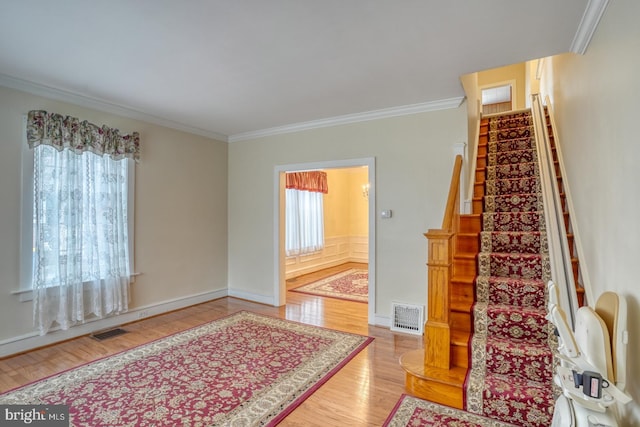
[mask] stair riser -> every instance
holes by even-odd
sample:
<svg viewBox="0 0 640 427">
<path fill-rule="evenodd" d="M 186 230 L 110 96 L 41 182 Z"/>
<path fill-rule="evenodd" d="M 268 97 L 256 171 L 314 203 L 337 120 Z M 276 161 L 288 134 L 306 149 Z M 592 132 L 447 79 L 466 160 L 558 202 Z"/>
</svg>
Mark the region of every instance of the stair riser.
<svg viewBox="0 0 640 427">
<path fill-rule="evenodd" d="M 521 212 L 542 211 L 543 207 L 542 202 L 542 196 L 537 194 L 513 194 L 515 195 L 492 196 L 484 196 L 484 206 L 485 212 Z"/>
<path fill-rule="evenodd" d="M 527 427 L 550 426 L 552 419 L 552 409 L 554 405 L 553 395 L 549 393 L 547 384 L 539 385 L 530 382 L 515 389 L 520 393 L 507 393 L 503 390 L 514 390 L 512 379 L 508 377 L 498 379 L 494 376 L 488 376 L 485 382 L 487 390 L 484 401 L 484 415 L 495 418 L 498 413 L 502 414 L 500 419 L 518 426 Z"/>
<path fill-rule="evenodd" d="M 490 231 L 521 232 L 528 231 L 544 231 L 544 222 L 541 216 L 541 214 L 529 212 L 520 213 L 498 212 L 500 213 L 486 213 L 482 215 L 483 225 L 483 231 Z"/>
<path fill-rule="evenodd" d="M 481 215 L 460 215 L 460 228 L 459 233 L 479 233 L 482 229 L 482 220 Z"/>
<path fill-rule="evenodd" d="M 488 134 L 489 138 L 489 142 L 498 142 L 516 139 L 528 138 L 533 136 L 533 131 L 532 127 L 522 127 L 518 128 L 491 131 L 491 129 Z"/>
<path fill-rule="evenodd" d="M 499 165 L 489 165 L 486 169 L 486 180 L 503 179 L 508 179 L 532 177 L 537 177 L 537 168 L 535 164 L 530 162 L 519 162 L 519 163 Z"/>
<path fill-rule="evenodd" d="M 531 352 L 531 354 L 526 354 L 518 349 L 502 345 L 505 343 L 499 342 L 494 343 L 489 342 L 487 346 L 486 361 L 486 368 L 488 372 L 505 375 L 514 375 L 527 380 L 545 382 L 551 382 L 553 378 L 553 358 L 551 353 L 547 347 L 546 351 L 541 349 L 537 352 Z"/>
<path fill-rule="evenodd" d="M 547 242 L 546 233 L 518 233 L 496 232 L 483 232 L 481 235 L 481 252 L 515 253 L 540 254 L 542 249 L 547 247 Z"/>
<path fill-rule="evenodd" d="M 528 254 L 509 255 L 501 256 L 504 254 L 489 253 L 480 253 L 478 256 L 478 271 L 480 276 L 492 276 L 499 277 L 531 279 L 543 280 L 549 277 L 549 270 L 542 257 Z"/>
<path fill-rule="evenodd" d="M 473 276 L 477 275 L 477 263 L 475 258 L 459 258 L 455 257 L 453 265 L 453 277 L 464 276 Z"/>
<path fill-rule="evenodd" d="M 489 306 L 487 314 L 487 335 L 495 338 L 506 339 L 537 343 L 544 343 L 548 338 L 548 329 L 547 322 L 543 314 L 537 315 L 532 315 L 527 313 L 515 312 L 507 312 L 496 310 Z"/>
<path fill-rule="evenodd" d="M 462 386 L 457 387 L 418 377 L 407 373 L 406 375 L 405 384 L 407 391 L 411 394 L 430 401 L 460 409 L 463 409 L 463 391 Z"/>
<path fill-rule="evenodd" d="M 492 120 L 489 122 L 488 127 L 490 131 L 493 131 L 509 129 L 527 127 L 533 125 L 533 120 L 531 115 L 523 113 L 519 114 Z"/>
<path fill-rule="evenodd" d="M 488 147 L 488 153 L 494 153 L 508 151 L 536 149 L 535 138 L 524 138 L 520 139 L 516 139 L 498 142 L 496 141 L 489 142 Z"/>
<path fill-rule="evenodd" d="M 450 328 L 465 332 L 472 332 L 473 322 L 472 316 L 470 312 L 466 312 L 452 311 L 450 314 Z"/>
<path fill-rule="evenodd" d="M 487 156 L 487 166 L 507 165 L 511 165 L 521 163 L 537 163 L 537 153 L 533 150 L 519 150 L 517 151 L 513 151 L 494 153 L 489 153 Z"/>
<path fill-rule="evenodd" d="M 510 305 L 524 308 L 545 309 L 545 282 L 541 280 L 536 282 L 510 279 L 492 278 L 479 276 L 477 280 L 477 301 L 497 305 Z"/>
<path fill-rule="evenodd" d="M 503 195 L 520 194 L 541 193 L 541 187 L 539 181 L 534 177 L 530 177 L 528 178 L 516 178 L 504 179 L 488 180 L 482 185 L 476 185 L 474 188 L 475 191 L 484 190 L 484 194 L 477 194 L 480 195 L 496 196 Z"/>
<path fill-rule="evenodd" d="M 452 366 L 455 366 L 465 368 L 469 368 L 469 350 L 467 345 L 451 345 L 450 348 L 451 362 Z"/>
<path fill-rule="evenodd" d="M 456 250 L 460 253 L 475 253 L 479 252 L 480 244 L 480 240 L 478 235 L 458 235 L 456 242 Z"/>
</svg>

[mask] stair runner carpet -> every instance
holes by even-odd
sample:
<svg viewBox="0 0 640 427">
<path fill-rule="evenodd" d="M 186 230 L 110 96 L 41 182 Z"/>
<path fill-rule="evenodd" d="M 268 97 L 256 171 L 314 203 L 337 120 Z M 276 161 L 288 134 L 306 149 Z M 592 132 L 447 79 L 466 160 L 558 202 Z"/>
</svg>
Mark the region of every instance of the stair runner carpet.
<svg viewBox="0 0 640 427">
<path fill-rule="evenodd" d="M 466 383 L 466 411 L 522 426 L 550 426 L 552 418 L 555 396 L 553 374 L 557 344 L 551 324 L 546 321 L 546 283 L 551 276 L 535 141 L 530 112 L 493 117 L 489 119 L 489 135 L 481 241 L 481 250 L 478 256 L 478 275 L 476 281 L 476 302 L 474 306 L 474 331 L 471 341 L 471 366 Z"/>
</svg>

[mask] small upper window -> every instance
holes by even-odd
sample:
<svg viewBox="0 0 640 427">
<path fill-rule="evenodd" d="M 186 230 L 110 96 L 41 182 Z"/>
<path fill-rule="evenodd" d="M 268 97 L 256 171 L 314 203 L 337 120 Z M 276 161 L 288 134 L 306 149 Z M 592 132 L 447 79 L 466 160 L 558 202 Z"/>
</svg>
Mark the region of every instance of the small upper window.
<svg viewBox="0 0 640 427">
<path fill-rule="evenodd" d="M 513 93 L 512 85 L 507 85 L 489 88 L 482 90 L 482 112 L 485 114 L 489 114 L 512 110 L 512 91 Z"/>
</svg>

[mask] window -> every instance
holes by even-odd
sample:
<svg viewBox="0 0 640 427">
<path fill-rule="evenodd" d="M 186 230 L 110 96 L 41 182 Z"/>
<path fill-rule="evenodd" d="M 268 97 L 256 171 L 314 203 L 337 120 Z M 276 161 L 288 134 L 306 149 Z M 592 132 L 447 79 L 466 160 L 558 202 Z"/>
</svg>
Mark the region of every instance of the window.
<svg viewBox="0 0 640 427">
<path fill-rule="evenodd" d="M 286 256 L 302 255 L 322 250 L 324 246 L 324 218 L 323 195 L 328 192 L 326 173 L 319 171 L 312 171 L 308 172 L 301 172 L 287 173 L 286 180 L 285 248 Z"/>
<path fill-rule="evenodd" d="M 285 216 L 286 227 L 285 252 L 287 256 L 293 256 L 316 252 L 322 250 L 324 246 L 324 226 L 323 203 L 323 193 L 291 189 L 286 189 L 286 218 Z"/>
<path fill-rule="evenodd" d="M 106 279 L 111 275 L 130 275 L 129 216 L 129 162 L 125 160 L 114 160 L 107 156 L 101 156 L 88 152 L 77 154 L 69 150 L 60 151 L 49 145 L 39 145 L 33 149 L 34 168 L 33 207 L 33 227 L 32 284 L 47 287 L 73 282 L 87 282 Z"/>
<path fill-rule="evenodd" d="M 85 321 L 87 316 L 101 317 L 127 311 L 130 279 L 132 270 L 134 161 L 139 155 L 138 134 L 120 136 L 118 130 L 97 126 L 71 117 L 39 111 L 31 111 L 26 121 L 27 137 L 23 158 L 22 253 L 22 289 L 31 289 L 34 302 L 34 320 L 42 335 L 56 322 L 63 329 Z"/>
<path fill-rule="evenodd" d="M 482 112 L 485 114 L 490 114 L 513 110 L 513 88 L 511 84 L 506 85 L 482 89 Z"/>
</svg>

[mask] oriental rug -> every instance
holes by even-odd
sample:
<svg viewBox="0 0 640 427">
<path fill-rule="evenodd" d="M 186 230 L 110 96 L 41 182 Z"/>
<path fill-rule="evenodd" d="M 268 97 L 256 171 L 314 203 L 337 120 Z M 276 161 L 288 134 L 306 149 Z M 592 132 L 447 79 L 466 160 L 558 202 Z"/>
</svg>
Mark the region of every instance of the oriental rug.
<svg viewBox="0 0 640 427">
<path fill-rule="evenodd" d="M 366 303 L 368 300 L 368 271 L 361 269 L 350 269 L 317 281 L 292 289 L 291 291 L 321 296 Z"/>
<path fill-rule="evenodd" d="M 72 426 L 272 426 L 278 423 L 371 342 L 373 338 L 316 327 L 247 312 L 240 312 L 235 314 L 41 380 L 0 395 L 0 404 L 28 404 L 69 405 Z"/>
<path fill-rule="evenodd" d="M 385 422 L 384 427 L 403 427 L 407 426 L 416 427 L 424 426 L 435 427 L 514 427 L 513 425 L 464 411 L 423 400 L 407 395 L 403 395 Z"/>
<path fill-rule="evenodd" d="M 488 151 L 483 204 L 483 224 L 476 282 L 476 300 L 473 313 L 474 329 L 471 341 L 471 361 L 465 389 L 466 396 L 465 409 L 473 413 L 526 427 L 545 427 L 551 424 L 556 393 L 553 378 L 557 345 L 552 326 L 546 319 L 547 298 L 545 285 L 551 276 L 537 153 L 537 144 L 530 112 L 489 117 Z"/>
</svg>

